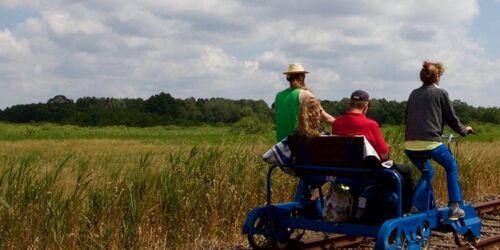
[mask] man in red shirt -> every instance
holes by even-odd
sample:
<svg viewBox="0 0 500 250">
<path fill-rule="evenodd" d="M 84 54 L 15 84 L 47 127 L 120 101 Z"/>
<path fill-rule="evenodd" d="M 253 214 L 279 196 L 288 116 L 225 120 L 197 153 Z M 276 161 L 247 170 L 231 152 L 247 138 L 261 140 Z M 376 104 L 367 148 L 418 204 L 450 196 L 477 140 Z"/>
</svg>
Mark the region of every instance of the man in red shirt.
<svg viewBox="0 0 500 250">
<path fill-rule="evenodd" d="M 351 96 L 350 106 L 345 114 L 337 118 L 332 125 L 332 134 L 337 135 L 351 136 L 354 135 L 364 135 L 380 157 L 381 163 L 389 159 L 389 148 L 382 135 L 381 131 L 377 122 L 366 117 L 369 106 L 369 97 L 368 93 L 362 90 L 357 90 L 352 93 Z M 408 166 L 394 163 L 393 166 L 399 173 L 403 180 L 403 212 L 407 212 L 410 208 L 414 190 L 412 172 Z"/>
</svg>

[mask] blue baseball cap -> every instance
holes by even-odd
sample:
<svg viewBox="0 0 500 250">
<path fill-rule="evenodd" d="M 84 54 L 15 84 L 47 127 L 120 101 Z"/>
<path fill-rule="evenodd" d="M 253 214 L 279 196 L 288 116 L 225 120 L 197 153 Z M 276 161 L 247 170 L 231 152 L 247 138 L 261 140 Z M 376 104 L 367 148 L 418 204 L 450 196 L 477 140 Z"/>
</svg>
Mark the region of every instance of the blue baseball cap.
<svg viewBox="0 0 500 250">
<path fill-rule="evenodd" d="M 365 101 L 365 102 L 369 100 L 369 94 L 366 92 L 362 90 L 355 90 L 351 95 L 351 100 L 356 101 Z"/>
</svg>

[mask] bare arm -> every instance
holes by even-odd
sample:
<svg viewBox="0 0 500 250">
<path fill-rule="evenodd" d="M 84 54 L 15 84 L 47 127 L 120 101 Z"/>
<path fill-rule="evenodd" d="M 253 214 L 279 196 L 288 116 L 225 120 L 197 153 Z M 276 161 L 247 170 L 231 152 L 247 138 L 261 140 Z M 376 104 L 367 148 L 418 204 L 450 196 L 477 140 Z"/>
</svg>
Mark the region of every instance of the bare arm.
<svg viewBox="0 0 500 250">
<path fill-rule="evenodd" d="M 332 125 L 335 120 L 335 118 L 331 115 L 325 111 L 324 111 L 322 107 L 321 110 L 322 108 L 321 117 L 322 121 L 323 121 L 331 125 Z"/>
<path fill-rule="evenodd" d="M 321 120 L 331 125 L 335 120 L 335 118 L 331 115 L 328 113 L 321 107 Z M 315 97 L 309 90 L 301 90 L 299 94 L 299 99 L 301 103 L 307 98 L 312 97 L 316 98 Z"/>
<path fill-rule="evenodd" d="M 310 97 L 315 97 L 310 91 L 305 89 L 301 89 L 301 91 L 299 93 L 299 99 L 300 103 L 303 103 L 303 101 Z"/>
</svg>

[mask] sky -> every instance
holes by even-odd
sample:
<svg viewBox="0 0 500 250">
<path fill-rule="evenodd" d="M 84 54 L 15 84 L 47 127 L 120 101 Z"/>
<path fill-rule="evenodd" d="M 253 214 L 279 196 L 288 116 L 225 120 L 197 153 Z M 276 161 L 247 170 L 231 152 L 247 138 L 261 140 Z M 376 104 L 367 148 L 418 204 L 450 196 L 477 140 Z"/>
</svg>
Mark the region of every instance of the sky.
<svg viewBox="0 0 500 250">
<path fill-rule="evenodd" d="M 423 60 L 445 63 L 446 70 L 441 80 L 441 87 L 447 90 L 451 99 L 459 99 L 475 106 L 500 106 L 500 14 L 500 0 L 358 0 L 312 0 L 308 1 L 284 0 L 162 0 L 0 0 L 0 109 L 17 104 L 45 102 L 53 96 L 62 94 L 74 100 L 83 96 L 145 98 L 163 91 L 179 98 L 200 98 L 221 97 L 233 99 L 262 99 L 271 104 L 277 91 L 289 86 L 283 74 L 290 63 L 300 62 L 309 72 L 305 83 L 319 99 L 339 100 L 357 89 L 364 89 L 374 98 L 402 101 L 407 99 L 410 92 L 421 85 L 418 76 Z"/>
</svg>

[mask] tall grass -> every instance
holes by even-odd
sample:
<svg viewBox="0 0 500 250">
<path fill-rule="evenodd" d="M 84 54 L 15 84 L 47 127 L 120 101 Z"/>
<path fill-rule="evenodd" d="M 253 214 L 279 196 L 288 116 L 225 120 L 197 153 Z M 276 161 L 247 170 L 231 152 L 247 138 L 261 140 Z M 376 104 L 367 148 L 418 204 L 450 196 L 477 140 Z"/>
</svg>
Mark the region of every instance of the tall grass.
<svg viewBox="0 0 500 250">
<path fill-rule="evenodd" d="M 51 139 L 36 126 L 28 125 L 17 126 L 5 125 L 7 130 L 15 134 L 26 126 L 37 131 L 19 136 L 4 131 L 0 141 L 0 249 L 24 249 L 33 248 L 64 249 L 86 248 L 97 249 L 134 249 L 138 248 L 183 249 L 202 248 L 214 244 L 221 245 L 242 242 L 241 227 L 244 219 L 251 208 L 263 204 L 265 200 L 265 178 L 267 166 L 260 158 L 261 154 L 272 145 L 272 135 L 231 135 L 228 128 L 189 128 L 193 135 L 179 128 L 156 128 L 151 131 L 157 137 L 147 137 L 139 128 L 135 136 L 131 128 L 122 139 L 96 136 L 104 133 L 99 129 L 81 128 L 87 131 L 80 138 L 69 133 L 63 138 Z M 463 193 L 467 200 L 482 195 L 498 195 L 500 190 L 497 184 L 500 170 L 500 163 L 497 157 L 500 141 L 490 142 L 461 142 L 458 156 Z M 292 189 L 296 182 L 293 178 L 276 170 L 273 180 L 273 201 L 284 201 L 292 198 Z M 397 127 L 385 130 L 385 134 L 392 147 L 392 156 L 396 161 L 409 163 L 402 153 L 402 129 Z M 436 165 L 435 187 L 440 201 L 446 200 L 444 171 Z M 212 139 L 195 143 L 197 139 L 202 138 L 200 131 L 213 135 Z M 121 128 L 101 128 L 119 137 Z M 170 134 L 176 139 L 176 133 L 182 135 L 184 139 L 179 141 L 169 138 Z M 73 127 L 64 127 L 60 130 L 80 129 Z M 56 130 L 57 126 L 51 125 L 50 130 Z M 38 133 L 38 137 L 30 138 Z"/>
<path fill-rule="evenodd" d="M 0 248 L 76 248 L 84 246 L 91 248 L 183 248 L 197 244 L 201 246 L 208 241 L 232 242 L 240 240 L 241 223 L 249 209 L 264 202 L 264 179 L 267 167 L 260 159 L 260 155 L 267 147 L 266 142 L 250 146 L 207 145 L 203 146 L 146 144 L 136 141 L 98 140 L 45 141 L 0 142 L 0 147 L 4 149 L 0 154 L 0 224 Z M 285 200 L 290 198 L 289 187 L 293 185 L 293 179 L 280 173 L 277 177 L 276 199 Z"/>
</svg>

